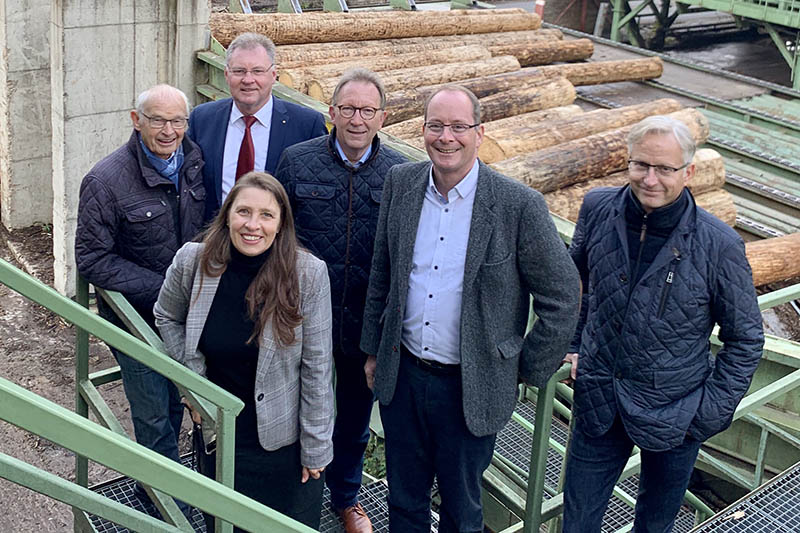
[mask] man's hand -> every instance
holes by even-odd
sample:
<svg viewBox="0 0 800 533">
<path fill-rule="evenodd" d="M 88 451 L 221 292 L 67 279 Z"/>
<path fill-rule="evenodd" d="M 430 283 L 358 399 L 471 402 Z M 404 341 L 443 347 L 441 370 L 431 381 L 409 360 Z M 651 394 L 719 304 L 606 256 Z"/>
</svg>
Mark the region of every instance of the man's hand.
<svg viewBox="0 0 800 533">
<path fill-rule="evenodd" d="M 306 483 L 309 478 L 319 479 L 322 472 L 324 471 L 324 467 L 317 469 L 310 469 L 304 466 L 302 469 L 301 483 Z"/>
<path fill-rule="evenodd" d="M 364 370 L 367 384 L 370 390 L 374 390 L 374 380 L 375 372 L 377 364 L 377 360 L 376 356 L 372 355 L 368 355 L 367 359 L 364 366 Z"/>
<path fill-rule="evenodd" d="M 193 422 L 198 425 L 202 425 L 202 418 L 200 412 L 196 410 L 186 398 L 182 396 L 181 401 L 190 411 L 190 415 Z"/>
<path fill-rule="evenodd" d="M 579 357 L 579 353 L 567 353 L 564 358 L 562 362 L 571 364 L 570 377 L 562 381 L 563 382 L 569 384 L 573 384 L 576 378 Z"/>
</svg>

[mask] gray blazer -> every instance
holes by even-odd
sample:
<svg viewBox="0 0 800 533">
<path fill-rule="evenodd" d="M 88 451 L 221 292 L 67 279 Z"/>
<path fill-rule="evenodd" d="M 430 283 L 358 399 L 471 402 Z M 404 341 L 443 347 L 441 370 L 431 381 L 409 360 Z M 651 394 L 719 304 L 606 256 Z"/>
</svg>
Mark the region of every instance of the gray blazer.
<svg viewBox="0 0 800 533">
<path fill-rule="evenodd" d="M 579 283 L 576 269 L 557 233 L 543 198 L 538 192 L 498 173 L 480 163 L 465 264 L 461 316 L 461 368 L 464 416 L 469 429 L 476 437 L 496 433 L 505 425 L 514 409 L 519 378 L 536 386 L 543 386 L 560 365 L 576 326 L 579 300 Z M 416 235 L 431 162 L 401 164 L 392 168 L 386 179 L 382 197 L 360 347 L 365 353 L 377 355 L 376 389 L 381 404 L 392 402 L 400 359 L 401 334 Z M 533 309 L 539 318 L 526 336 L 530 302 L 533 295 Z"/>
<path fill-rule="evenodd" d="M 332 357 L 330 287 L 325 263 L 304 251 L 299 251 L 297 259 L 303 321 L 294 331 L 299 342 L 287 347 L 278 345 L 273 337 L 271 323 L 267 322 L 261 337 L 254 394 L 260 443 L 264 449 L 272 451 L 301 439 L 301 464 L 312 469 L 325 467 L 333 457 L 332 439 L 334 407 L 332 384 Z M 154 314 L 168 354 L 195 372 L 205 376 L 205 357 L 197 348 L 220 278 L 204 276 L 199 268 L 199 257 L 204 245 L 200 243 L 187 243 L 177 253 L 169 269 L 154 308 Z"/>
</svg>

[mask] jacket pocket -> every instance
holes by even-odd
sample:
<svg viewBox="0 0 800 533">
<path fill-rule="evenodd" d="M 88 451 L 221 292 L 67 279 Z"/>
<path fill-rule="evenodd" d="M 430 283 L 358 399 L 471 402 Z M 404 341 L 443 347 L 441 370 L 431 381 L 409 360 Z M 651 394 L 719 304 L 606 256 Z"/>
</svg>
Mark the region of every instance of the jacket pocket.
<svg viewBox="0 0 800 533">
<path fill-rule="evenodd" d="M 502 359 L 512 359 L 520 355 L 524 341 L 523 338 L 515 334 L 514 336 L 510 337 L 499 343 L 498 342 L 497 349 L 499 354 Z"/>
<path fill-rule="evenodd" d="M 334 198 L 336 190 L 336 185 L 315 183 L 297 183 L 294 188 L 295 204 L 295 221 L 298 227 L 312 231 L 324 231 L 329 229 L 333 222 Z"/>
</svg>

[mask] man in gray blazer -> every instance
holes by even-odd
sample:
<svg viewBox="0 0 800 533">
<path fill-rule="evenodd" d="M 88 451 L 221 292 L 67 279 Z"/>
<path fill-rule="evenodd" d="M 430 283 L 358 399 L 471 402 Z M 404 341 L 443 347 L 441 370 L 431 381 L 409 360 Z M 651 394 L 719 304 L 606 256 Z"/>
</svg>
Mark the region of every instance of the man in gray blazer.
<svg viewBox="0 0 800 533">
<path fill-rule="evenodd" d="M 496 433 L 507 423 L 515 406 L 518 381 L 543 386 L 559 366 L 577 319 L 579 283 L 576 269 L 556 231 L 541 194 L 488 168 L 476 158 L 483 135 L 478 98 L 461 86 L 448 86 L 432 94 L 425 106 L 424 140 L 431 162 L 397 165 L 390 170 L 383 190 L 360 347 L 369 356 L 365 369 L 368 382 L 375 386 L 385 430 L 390 530 L 405 533 L 430 531 L 430 489 L 435 475 L 441 495 L 439 532 L 483 532 L 480 479 L 491 458 Z M 526 336 L 531 296 L 537 321 Z"/>
</svg>

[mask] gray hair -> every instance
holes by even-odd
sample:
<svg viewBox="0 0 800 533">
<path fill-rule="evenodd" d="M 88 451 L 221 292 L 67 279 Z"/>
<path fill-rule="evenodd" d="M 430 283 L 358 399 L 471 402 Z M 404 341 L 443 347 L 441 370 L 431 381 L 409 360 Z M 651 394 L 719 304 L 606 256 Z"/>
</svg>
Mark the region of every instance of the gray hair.
<svg viewBox="0 0 800 533">
<path fill-rule="evenodd" d="M 225 63 L 226 67 L 234 51 L 238 49 L 250 50 L 261 46 L 265 51 L 274 65 L 276 50 L 275 45 L 271 39 L 261 34 L 249 32 L 238 35 L 229 45 L 226 51 Z"/>
<path fill-rule="evenodd" d="M 653 134 L 672 134 L 675 138 L 681 150 L 683 158 L 683 162 L 687 164 L 691 162 L 694 156 L 696 149 L 696 143 L 687 126 L 682 122 L 669 116 L 661 115 L 656 115 L 647 117 L 633 126 L 628 136 L 627 142 L 629 153 L 631 153 L 634 147 L 643 141 L 646 136 Z"/>
<path fill-rule="evenodd" d="M 379 75 L 369 69 L 357 67 L 345 71 L 335 87 L 331 101 L 331 105 L 336 105 L 340 91 L 348 82 L 362 82 L 372 84 L 378 90 L 380 101 L 380 109 L 385 108 L 386 102 L 386 98 L 384 85 Z"/>
<path fill-rule="evenodd" d="M 443 92 L 458 92 L 466 95 L 472 104 L 473 120 L 475 124 L 479 124 L 481 121 L 481 105 L 476 95 L 470 90 L 463 86 L 455 84 L 448 84 L 437 89 L 431 94 L 427 98 L 424 105 L 424 120 L 427 121 L 428 111 L 429 104 L 436 95 Z"/>
<path fill-rule="evenodd" d="M 152 99 L 163 97 L 180 95 L 185 104 L 186 117 L 188 118 L 191 108 L 190 104 L 187 97 L 184 92 L 177 88 L 166 84 L 159 84 L 148 89 L 139 94 L 136 105 L 136 112 L 141 115 L 146 107 Z"/>
</svg>

